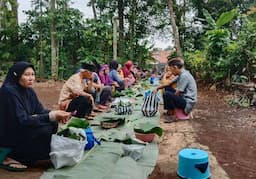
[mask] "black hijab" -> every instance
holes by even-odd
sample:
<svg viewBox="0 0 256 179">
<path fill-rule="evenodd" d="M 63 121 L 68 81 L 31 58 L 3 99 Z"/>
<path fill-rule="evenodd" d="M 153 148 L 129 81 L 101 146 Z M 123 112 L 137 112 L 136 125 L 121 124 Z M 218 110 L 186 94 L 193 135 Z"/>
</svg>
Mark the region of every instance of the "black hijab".
<svg viewBox="0 0 256 179">
<path fill-rule="evenodd" d="M 20 86 L 19 81 L 22 75 L 27 68 L 30 67 L 35 71 L 34 67 L 33 65 L 29 63 L 24 61 L 20 61 L 20 62 L 15 63 L 9 70 L 3 84 L 3 88 L 5 86 Z"/>
<path fill-rule="evenodd" d="M 31 88 L 26 88 L 20 85 L 19 81 L 22 75 L 27 68 L 31 67 L 35 71 L 33 65 L 29 63 L 24 61 L 20 61 L 20 62 L 15 63 L 9 70 L 1 88 L 0 89 L 1 98 L 3 98 L 3 99 L 8 96 L 4 95 L 7 91 L 8 92 L 16 96 L 19 100 L 21 104 L 23 104 L 24 107 L 29 114 L 29 112 L 28 101 L 24 99 L 29 98 L 31 98 L 31 95 L 35 96 L 34 90 Z M 3 101 L 4 104 L 4 100 L 2 101 L 1 102 L 1 106 Z"/>
<path fill-rule="evenodd" d="M 81 68 L 82 69 L 88 70 L 88 71 L 92 72 L 96 72 L 97 70 L 96 66 L 94 64 L 86 63 L 82 63 Z"/>
<path fill-rule="evenodd" d="M 112 61 L 111 61 L 109 65 L 111 71 L 112 70 L 114 70 L 112 69 L 117 70 L 118 66 L 118 62 L 114 60 Z"/>
<path fill-rule="evenodd" d="M 23 131 L 28 131 L 32 129 L 31 126 L 35 126 L 36 127 L 50 123 L 49 122 L 49 111 L 44 109 L 37 97 L 36 94 L 32 88 L 27 88 L 20 85 L 19 81 L 22 75 L 26 69 L 30 67 L 34 69 L 33 65 L 27 62 L 21 61 L 13 65 L 9 70 L 2 86 L 0 89 L 0 145 L 10 147 L 16 146 L 18 143 L 22 142 L 25 132 Z"/>
</svg>

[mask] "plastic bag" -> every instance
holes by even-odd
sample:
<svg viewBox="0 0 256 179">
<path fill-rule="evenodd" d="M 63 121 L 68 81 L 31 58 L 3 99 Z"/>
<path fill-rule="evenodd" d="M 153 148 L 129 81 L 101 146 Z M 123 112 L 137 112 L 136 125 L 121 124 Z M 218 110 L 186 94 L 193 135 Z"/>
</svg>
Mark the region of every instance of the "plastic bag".
<svg viewBox="0 0 256 179">
<path fill-rule="evenodd" d="M 144 100 L 142 105 L 141 110 L 144 116 L 148 117 L 152 117 L 153 116 L 157 113 L 159 104 L 160 98 L 158 93 L 152 93 L 151 91 L 147 91 L 145 94 Z"/>
<path fill-rule="evenodd" d="M 85 136 L 84 140 L 77 140 L 53 134 L 52 136 L 51 143 L 51 147 L 50 158 L 56 170 L 57 169 L 66 166 L 72 166 L 76 164 L 82 159 L 84 152 L 84 148 L 87 142 L 87 140 L 83 130 L 81 129 L 71 129 L 72 132 L 75 132 Z"/>
<path fill-rule="evenodd" d="M 84 150 L 89 150 L 94 147 L 94 146 L 96 142 L 99 146 L 101 144 L 100 141 L 97 140 L 94 136 L 92 131 L 90 127 L 89 127 L 85 129 L 85 133 L 87 138 L 87 144 L 85 146 Z"/>
</svg>

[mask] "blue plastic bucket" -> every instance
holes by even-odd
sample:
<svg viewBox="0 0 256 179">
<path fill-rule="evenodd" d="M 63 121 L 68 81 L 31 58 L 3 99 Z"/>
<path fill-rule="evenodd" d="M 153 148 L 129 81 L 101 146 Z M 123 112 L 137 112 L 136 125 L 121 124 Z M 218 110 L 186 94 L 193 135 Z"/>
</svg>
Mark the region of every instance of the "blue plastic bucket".
<svg viewBox="0 0 256 179">
<path fill-rule="evenodd" d="M 180 150 L 179 154 L 178 165 L 178 169 L 177 173 L 179 177 L 189 179 L 206 179 L 210 177 L 210 169 L 208 159 L 208 154 L 206 151 L 198 149 L 187 148 L 185 149 Z"/>
</svg>

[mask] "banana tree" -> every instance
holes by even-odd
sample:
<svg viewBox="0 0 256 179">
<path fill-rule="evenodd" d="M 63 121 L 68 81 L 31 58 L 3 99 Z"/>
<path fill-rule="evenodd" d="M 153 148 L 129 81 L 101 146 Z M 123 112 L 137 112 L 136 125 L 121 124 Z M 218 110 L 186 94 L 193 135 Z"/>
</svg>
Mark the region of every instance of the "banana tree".
<svg viewBox="0 0 256 179">
<path fill-rule="evenodd" d="M 208 75 L 207 76 L 212 80 L 216 82 L 219 82 L 225 79 L 230 76 L 230 72 L 229 68 L 230 64 L 230 60 L 227 57 L 226 48 L 230 45 L 232 41 L 230 37 L 230 30 L 227 28 L 225 28 L 225 25 L 229 23 L 236 15 L 237 13 L 237 9 L 234 9 L 230 11 L 222 13 L 219 18 L 215 21 L 212 17 L 207 10 L 204 9 L 203 12 L 207 22 L 208 22 L 207 28 L 210 29 L 206 31 L 206 49 L 207 55 L 206 59 L 207 59 L 206 71 L 208 71 Z"/>
</svg>

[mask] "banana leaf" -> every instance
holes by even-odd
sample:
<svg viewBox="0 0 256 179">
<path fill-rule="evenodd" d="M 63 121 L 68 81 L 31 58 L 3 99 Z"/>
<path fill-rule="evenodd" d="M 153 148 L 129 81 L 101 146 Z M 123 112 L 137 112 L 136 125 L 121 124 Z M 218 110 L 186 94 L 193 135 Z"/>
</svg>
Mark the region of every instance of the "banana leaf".
<svg viewBox="0 0 256 179">
<path fill-rule="evenodd" d="M 237 9 L 233 9 L 233 10 L 226 12 L 222 13 L 220 17 L 218 19 L 216 23 L 217 27 L 219 27 L 219 28 L 229 22 L 234 18 L 237 13 Z"/>
<path fill-rule="evenodd" d="M 150 134 L 148 133 L 153 133 L 157 134 L 160 138 L 162 136 L 163 130 L 162 128 L 157 126 L 154 124 L 148 122 L 146 123 L 141 123 L 137 126 L 135 126 L 134 131 L 139 133 Z"/>
<path fill-rule="evenodd" d="M 158 152 L 156 143 L 147 144 L 143 152 L 143 156 L 140 160 L 136 162 L 132 159 L 127 158 L 129 157 L 121 158 L 123 152 L 122 145 L 117 143 L 107 142 L 102 142 L 102 146 L 97 146 L 91 151 L 85 153 L 83 158 L 80 163 L 72 167 L 65 167 L 57 170 L 49 169 L 39 178 L 44 179 L 64 179 L 62 178 L 75 179 L 81 178 L 96 179 L 111 178 L 125 179 L 129 178 L 144 179 L 153 171 L 157 158 Z"/>
<path fill-rule="evenodd" d="M 103 117 L 103 121 L 106 122 L 112 123 L 113 122 L 117 122 L 118 120 L 118 124 L 121 125 L 125 123 L 125 118 L 123 117 Z"/>
<path fill-rule="evenodd" d="M 86 138 L 80 134 L 72 133 L 69 128 L 65 128 L 67 129 L 62 130 L 57 133 L 57 135 L 70 138 L 73 139 L 78 140 L 81 141 L 79 140 L 83 140 Z"/>
<path fill-rule="evenodd" d="M 122 92 L 116 91 L 115 90 L 112 94 L 113 97 L 119 97 L 124 96 L 126 95 Z"/>
<path fill-rule="evenodd" d="M 132 158 L 128 157 L 123 157 L 118 160 L 115 166 L 108 175 L 103 178 L 104 179 L 118 179 L 122 178 L 125 179 L 129 179 L 133 178 L 136 179 L 140 179 L 147 178 L 147 176 L 143 171 Z"/>
<path fill-rule="evenodd" d="M 66 126 L 68 127 L 72 127 L 85 129 L 89 126 L 89 122 L 86 120 L 80 118 L 74 117 L 72 117 L 72 118 L 68 125 Z"/>
</svg>

